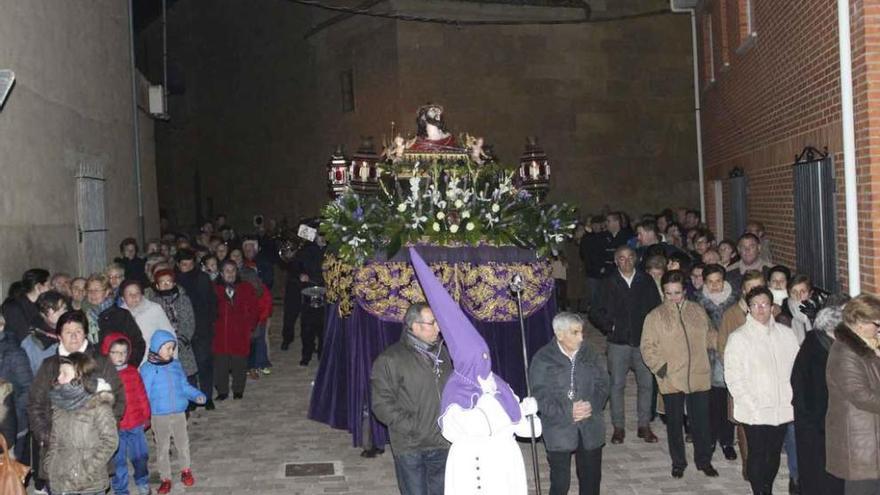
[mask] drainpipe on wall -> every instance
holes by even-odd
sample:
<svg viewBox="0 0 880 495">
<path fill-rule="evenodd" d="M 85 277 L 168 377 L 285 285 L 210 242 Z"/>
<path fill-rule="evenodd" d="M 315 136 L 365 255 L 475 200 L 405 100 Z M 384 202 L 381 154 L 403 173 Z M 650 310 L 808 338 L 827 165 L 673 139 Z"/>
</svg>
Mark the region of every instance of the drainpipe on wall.
<svg viewBox="0 0 880 495">
<path fill-rule="evenodd" d="M 706 219 L 705 188 L 703 160 L 700 97 L 699 69 L 698 60 L 698 42 L 695 4 L 693 7 L 684 8 L 677 5 L 682 1 L 670 0 L 670 10 L 674 13 L 689 13 L 691 20 L 693 69 L 694 102 L 698 172 L 701 222 L 705 223 Z"/>
<path fill-rule="evenodd" d="M 138 236 L 139 244 L 142 248 L 145 243 L 145 227 L 141 167 L 141 162 L 139 137 L 139 119 L 137 101 L 137 72 L 135 60 L 135 37 L 133 13 L 133 4 L 134 0 L 129 0 L 129 21 L 130 37 L 129 41 L 130 55 L 131 85 L 132 92 L 131 97 L 133 124 L 134 170 L 136 189 L 138 224 Z"/>
<path fill-rule="evenodd" d="M 852 72 L 852 63 L 850 17 L 849 0 L 838 0 L 840 78 L 841 92 L 844 169 L 846 220 L 847 248 L 848 282 L 849 294 L 854 297 L 861 292 L 860 279 L 858 213 L 857 182 L 856 167 L 854 110 Z"/>
</svg>

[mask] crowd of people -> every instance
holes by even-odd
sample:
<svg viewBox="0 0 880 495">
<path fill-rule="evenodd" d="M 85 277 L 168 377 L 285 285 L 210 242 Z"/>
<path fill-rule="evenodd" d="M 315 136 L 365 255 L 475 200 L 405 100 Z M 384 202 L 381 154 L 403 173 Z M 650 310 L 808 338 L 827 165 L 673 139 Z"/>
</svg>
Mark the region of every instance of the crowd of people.
<svg viewBox="0 0 880 495">
<path fill-rule="evenodd" d="M 720 476 L 712 461 L 717 450 L 730 463 L 740 458 L 743 478 L 755 494 L 772 494 L 784 448 L 789 471 L 788 492 L 821 495 L 880 495 L 880 299 L 867 293 L 850 298 L 814 287 L 809 276 L 774 262 L 770 240 L 760 222 L 751 222 L 737 239 L 719 239 L 701 223 L 698 211 L 682 209 L 644 216 L 633 227 L 628 216 L 617 211 L 590 218 L 578 242 L 584 269 L 582 314 L 560 311 L 553 320 L 554 339 L 534 354 L 529 371 L 533 397 L 522 400 L 522 416 L 530 414 L 524 404 L 534 398 L 550 470 L 551 495 L 569 492 L 571 456 L 575 457 L 581 494 L 598 494 L 601 486 L 602 453 L 606 440 L 604 408 L 610 403 L 611 445 L 626 442 L 625 383 L 630 369 L 636 377 L 637 438 L 649 444 L 659 442 L 651 427 L 658 416 L 666 427 L 672 478 L 682 478 L 688 464 L 685 443 L 692 442 L 695 467 L 707 477 Z M 448 433 L 447 384 L 474 369 L 460 370 L 453 355 L 451 368 L 443 341 L 448 330 L 434 307 L 414 306 L 407 313 L 400 343 L 387 349 L 374 363 L 372 378 L 372 413 L 389 427 L 398 483 L 402 494 L 443 494 L 445 481 L 460 479 L 462 468 L 474 486 L 467 493 L 519 493 L 481 470 L 481 457 L 466 465 L 445 465 L 451 442 L 454 451 L 457 435 Z M 587 320 L 607 338 L 606 352 L 602 355 L 583 338 Z M 484 412 L 468 426 L 491 437 L 491 414 Z M 553 277 L 574 284 L 563 260 L 556 259 Z M 471 381 L 486 393 L 485 377 L 480 373 Z M 518 479 L 519 463 L 512 463 L 512 473 L 498 479 Z M 469 399 L 474 410 L 480 410 L 479 389 Z M 556 292 L 565 306 L 565 291 Z"/>
<path fill-rule="evenodd" d="M 239 238 L 220 215 L 214 222 L 205 222 L 195 236 L 169 233 L 147 243 L 142 253 L 136 240 L 128 237 L 120 243 L 120 255 L 102 271 L 82 278 L 32 267 L 11 288 L 0 309 L 0 433 L 17 460 L 31 467 L 30 481 L 36 494 L 105 494 L 110 488 L 116 495 L 129 494 L 130 476 L 141 495 L 153 492 L 149 484 L 147 431 L 152 431 L 160 480 L 156 493 L 165 494 L 172 490 L 171 444 L 176 448 L 180 482 L 187 487 L 196 483 L 190 461 L 187 419 L 196 406 L 211 411 L 230 396 L 230 380 L 233 400 L 243 399 L 246 383 L 271 373 L 267 333 L 273 306 L 272 289 L 276 266 L 287 271 L 283 351 L 289 350 L 298 316 L 302 312 L 303 346 L 301 365 L 305 366 L 320 349 L 322 311 L 300 310 L 300 288 L 320 282 L 320 262 L 324 248 L 320 237 L 304 243 L 293 257 L 281 258 L 275 249 L 275 238 L 264 231 Z"/>
</svg>

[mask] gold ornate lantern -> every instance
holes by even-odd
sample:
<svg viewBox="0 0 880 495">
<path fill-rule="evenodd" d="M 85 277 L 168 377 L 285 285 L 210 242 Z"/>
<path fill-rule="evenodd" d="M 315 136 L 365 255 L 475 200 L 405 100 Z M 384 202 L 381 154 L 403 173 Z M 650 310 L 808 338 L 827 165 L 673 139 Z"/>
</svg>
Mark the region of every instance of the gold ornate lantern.
<svg viewBox="0 0 880 495">
<path fill-rule="evenodd" d="M 522 187 L 536 195 L 539 199 L 543 199 L 549 189 L 550 173 L 550 164 L 545 152 L 538 144 L 536 137 L 531 136 L 527 138 L 525 150 L 520 159 L 520 164 L 518 177 Z"/>
<path fill-rule="evenodd" d="M 331 198 L 336 198 L 343 194 L 344 191 L 347 190 L 350 184 L 350 173 L 346 157 L 344 155 L 341 145 L 336 148 L 335 152 L 331 154 L 330 160 L 327 164 L 328 174 L 328 187 Z"/>
<path fill-rule="evenodd" d="M 370 195 L 377 194 L 380 188 L 379 181 L 382 171 L 379 165 L 380 156 L 376 153 L 372 137 L 365 137 L 357 151 L 353 156 L 350 162 L 349 171 L 351 188 L 356 192 L 360 194 Z"/>
</svg>

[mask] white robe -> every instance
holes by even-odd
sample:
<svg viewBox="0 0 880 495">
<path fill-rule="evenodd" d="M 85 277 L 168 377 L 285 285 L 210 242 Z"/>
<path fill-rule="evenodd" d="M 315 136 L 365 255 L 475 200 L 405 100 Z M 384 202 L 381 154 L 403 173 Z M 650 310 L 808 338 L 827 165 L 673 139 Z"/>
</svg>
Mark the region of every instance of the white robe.
<svg viewBox="0 0 880 495">
<path fill-rule="evenodd" d="M 452 443 L 447 460 L 445 475 L 445 495 L 487 494 L 494 495 L 525 495 L 529 491 L 521 450 L 513 436 L 530 437 L 531 430 L 528 418 L 524 416 L 515 425 L 493 394 L 483 394 L 472 409 L 466 410 L 456 404 L 450 406 L 441 418 L 441 433 Z M 536 438 L 541 435 L 541 419 L 534 417 Z"/>
</svg>

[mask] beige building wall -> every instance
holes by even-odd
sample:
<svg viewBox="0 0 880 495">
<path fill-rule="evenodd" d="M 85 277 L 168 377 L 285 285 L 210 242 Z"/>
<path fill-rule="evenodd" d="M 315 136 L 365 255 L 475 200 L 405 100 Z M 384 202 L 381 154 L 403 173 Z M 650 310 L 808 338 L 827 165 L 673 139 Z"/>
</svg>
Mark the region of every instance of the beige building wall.
<svg viewBox="0 0 880 495">
<path fill-rule="evenodd" d="M 0 113 L 0 175 L 3 187 L 0 196 L 0 290 L 4 292 L 27 268 L 38 266 L 53 270 L 80 274 L 78 241 L 75 174 L 81 162 L 95 163 L 104 168 L 106 197 L 107 257 L 116 256 L 119 240 L 126 236 L 137 236 L 138 227 L 133 158 L 131 86 L 127 1 L 122 0 L 0 0 L 0 68 L 15 70 L 17 81 Z M 157 201 L 155 189 L 154 149 L 150 118 L 142 116 L 142 133 L 144 197 L 147 232 L 155 235 L 157 228 Z"/>
</svg>

